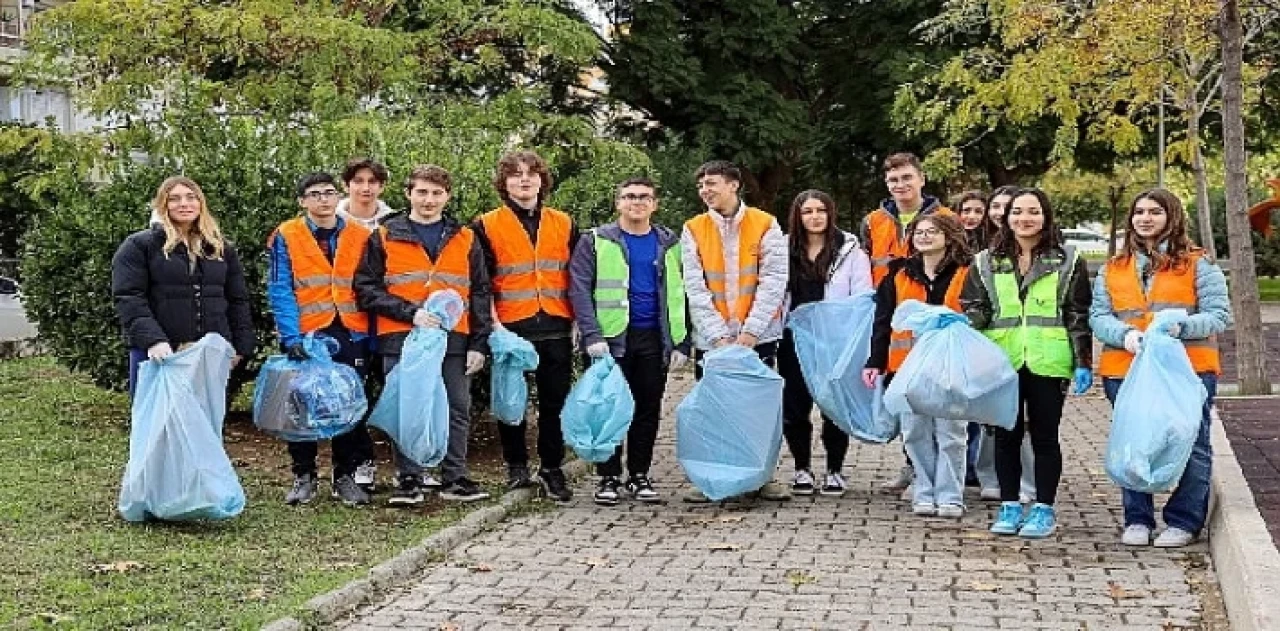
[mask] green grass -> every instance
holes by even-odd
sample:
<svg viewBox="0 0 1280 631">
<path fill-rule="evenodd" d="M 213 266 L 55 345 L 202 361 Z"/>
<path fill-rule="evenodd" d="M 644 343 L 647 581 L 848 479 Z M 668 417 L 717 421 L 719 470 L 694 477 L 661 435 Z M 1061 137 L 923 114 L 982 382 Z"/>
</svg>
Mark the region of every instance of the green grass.
<svg viewBox="0 0 1280 631">
<path fill-rule="evenodd" d="M 1264 302 L 1280 302 L 1280 278 L 1259 278 L 1258 282 L 1259 284 L 1260 300 Z"/>
<path fill-rule="evenodd" d="M 115 513 L 119 482 L 128 453 L 128 401 L 126 396 L 100 391 L 44 358 L 0 362 L 0 553 L 0 627 L 109 629 L 120 628 L 255 628 L 294 609 L 309 598 L 363 575 L 367 569 L 460 517 L 465 509 L 436 505 L 420 511 L 395 511 L 384 508 L 346 509 L 324 497 L 306 508 L 287 508 L 281 500 L 288 477 L 282 449 L 268 441 L 260 452 L 232 450 L 248 497 L 248 506 L 241 516 L 227 522 L 191 524 L 129 524 Z"/>
</svg>

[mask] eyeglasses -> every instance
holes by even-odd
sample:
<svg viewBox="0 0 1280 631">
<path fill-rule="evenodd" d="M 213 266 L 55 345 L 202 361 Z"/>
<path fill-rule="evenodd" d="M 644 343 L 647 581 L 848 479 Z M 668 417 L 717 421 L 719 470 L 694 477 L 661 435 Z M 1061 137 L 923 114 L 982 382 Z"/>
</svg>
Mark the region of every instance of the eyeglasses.
<svg viewBox="0 0 1280 631">
<path fill-rule="evenodd" d="M 318 201 L 324 199 L 333 199 L 338 197 L 339 193 L 336 189 L 329 189 L 327 190 L 313 191 L 309 191 L 304 194 L 304 198 L 314 201 Z"/>
<path fill-rule="evenodd" d="M 655 196 L 648 194 L 625 194 L 619 196 L 619 200 L 626 202 L 651 202 L 655 200 Z"/>
<path fill-rule="evenodd" d="M 914 230 L 913 234 L 914 236 L 929 237 L 934 237 L 942 235 L 942 231 L 936 228 L 928 228 L 926 229 L 918 229 Z"/>
</svg>

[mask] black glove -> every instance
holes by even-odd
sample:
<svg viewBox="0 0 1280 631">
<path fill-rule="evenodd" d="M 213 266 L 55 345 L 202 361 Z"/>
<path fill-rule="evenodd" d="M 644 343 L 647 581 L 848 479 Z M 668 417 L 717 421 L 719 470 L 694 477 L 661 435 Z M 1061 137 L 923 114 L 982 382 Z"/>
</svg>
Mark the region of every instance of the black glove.
<svg viewBox="0 0 1280 631">
<path fill-rule="evenodd" d="M 302 343 L 295 343 L 288 348 L 287 353 L 288 359 L 296 361 L 304 361 L 310 358 L 310 356 L 304 348 Z"/>
</svg>

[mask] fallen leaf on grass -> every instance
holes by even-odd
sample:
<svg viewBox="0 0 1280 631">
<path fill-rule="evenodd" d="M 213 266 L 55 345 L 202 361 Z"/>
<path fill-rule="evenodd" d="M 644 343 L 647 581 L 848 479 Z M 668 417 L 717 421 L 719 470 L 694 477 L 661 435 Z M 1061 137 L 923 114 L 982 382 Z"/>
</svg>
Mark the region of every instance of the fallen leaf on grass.
<svg viewBox="0 0 1280 631">
<path fill-rule="evenodd" d="M 1000 585 L 975 581 L 969 584 L 970 589 L 980 592 L 994 592 L 1001 589 Z"/>
<path fill-rule="evenodd" d="M 256 588 L 246 593 L 244 600 L 250 600 L 265 601 L 267 598 L 267 591 L 263 588 Z"/>
<path fill-rule="evenodd" d="M 73 622 L 74 617 L 50 612 L 42 612 L 36 614 L 32 617 L 46 624 L 56 625 Z"/>
<path fill-rule="evenodd" d="M 481 563 L 469 566 L 469 570 L 476 573 L 483 572 L 491 572 L 493 569 L 491 565 Z"/>
<path fill-rule="evenodd" d="M 1117 583 L 1113 581 L 1108 581 L 1108 595 L 1114 599 L 1118 600 L 1129 599 L 1146 598 L 1145 594 L 1141 592 L 1127 590 Z"/>
<path fill-rule="evenodd" d="M 730 543 L 715 543 L 708 546 L 710 551 L 737 551 L 741 549 L 741 545 Z"/>
<path fill-rule="evenodd" d="M 90 565 L 90 570 L 92 574 L 126 573 L 131 571 L 143 569 L 145 567 L 142 563 L 134 561 L 117 561 L 110 563 Z"/>
<path fill-rule="evenodd" d="M 802 585 L 814 583 L 817 581 L 816 577 L 802 570 L 792 570 L 786 573 L 787 580 L 791 583 L 793 587 L 797 588 Z"/>
</svg>

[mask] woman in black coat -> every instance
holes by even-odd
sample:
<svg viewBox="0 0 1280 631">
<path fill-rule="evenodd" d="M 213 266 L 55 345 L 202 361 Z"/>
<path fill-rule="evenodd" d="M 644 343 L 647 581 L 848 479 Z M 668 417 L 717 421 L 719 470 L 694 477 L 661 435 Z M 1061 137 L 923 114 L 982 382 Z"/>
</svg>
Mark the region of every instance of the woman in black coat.
<svg viewBox="0 0 1280 631">
<path fill-rule="evenodd" d="M 218 333 L 235 348 L 235 365 L 253 353 L 255 336 L 250 313 L 250 300 L 243 269 L 233 246 L 225 240 L 208 209 L 205 195 L 195 182 L 185 177 L 172 177 L 162 182 L 152 203 L 154 223 L 151 228 L 130 235 L 117 250 L 112 263 L 112 295 L 129 349 L 130 393 L 134 391 L 138 364 L 147 359 L 162 359 L 188 343 L 196 342 L 208 333 Z"/>
</svg>

